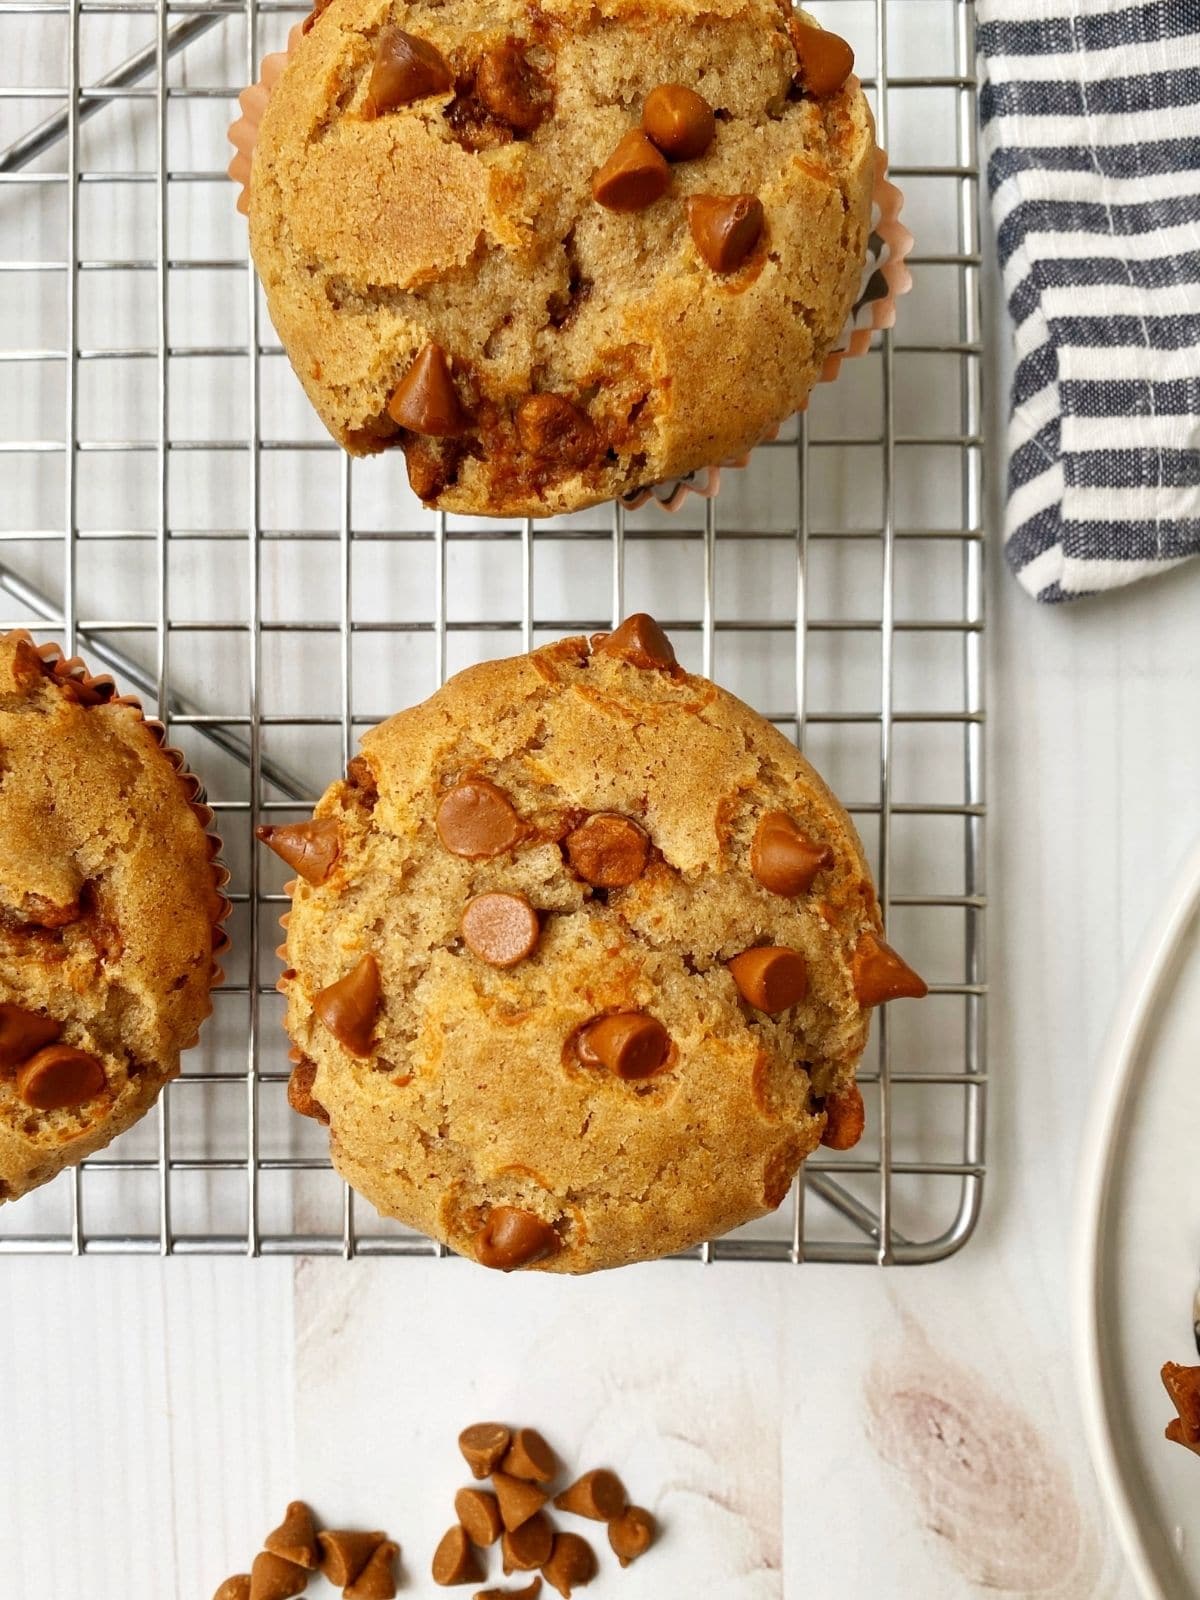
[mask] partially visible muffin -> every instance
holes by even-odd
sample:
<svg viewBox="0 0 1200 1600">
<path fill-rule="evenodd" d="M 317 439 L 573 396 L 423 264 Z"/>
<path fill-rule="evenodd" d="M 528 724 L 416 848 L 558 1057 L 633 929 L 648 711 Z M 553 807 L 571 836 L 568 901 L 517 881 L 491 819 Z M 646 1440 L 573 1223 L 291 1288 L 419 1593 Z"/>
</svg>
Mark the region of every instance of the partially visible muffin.
<svg viewBox="0 0 1200 1600">
<path fill-rule="evenodd" d="M 224 880 L 196 783 L 161 746 L 161 727 L 146 722 L 136 704 L 122 702 L 110 680 L 92 678 L 52 646 L 37 647 L 22 632 L 0 637 L 0 1201 L 16 1198 L 109 1142 L 151 1106 L 210 1011 L 210 989 L 221 978 L 214 954 L 224 943 L 219 926 L 228 906 L 220 890 Z"/>
<path fill-rule="evenodd" d="M 453 512 L 535 516 L 574 509 L 744 453 L 803 403 L 855 300 L 867 247 L 874 166 L 873 123 L 845 42 L 778 0 L 461 0 L 330 0 L 293 52 L 262 117 L 250 175 L 250 242 L 273 322 L 309 397 L 332 434 L 354 454 L 403 447 L 413 487 L 424 501 Z"/>
<path fill-rule="evenodd" d="M 757 1217 L 781 1203 L 801 1162 L 820 1142 L 846 1149 L 863 1133 L 863 1102 L 854 1080 L 873 1005 L 926 987 L 883 941 L 875 893 L 852 822 L 795 747 L 747 705 L 678 666 L 668 640 L 648 617 L 633 617 L 611 635 L 572 639 L 462 672 L 429 700 L 373 729 L 346 777 L 330 786 L 310 822 L 262 830 L 262 838 L 298 871 L 286 932 L 287 1027 L 298 1053 L 291 1103 L 328 1124 L 335 1167 L 378 1208 L 492 1267 L 584 1272 L 671 1253 Z"/>
</svg>

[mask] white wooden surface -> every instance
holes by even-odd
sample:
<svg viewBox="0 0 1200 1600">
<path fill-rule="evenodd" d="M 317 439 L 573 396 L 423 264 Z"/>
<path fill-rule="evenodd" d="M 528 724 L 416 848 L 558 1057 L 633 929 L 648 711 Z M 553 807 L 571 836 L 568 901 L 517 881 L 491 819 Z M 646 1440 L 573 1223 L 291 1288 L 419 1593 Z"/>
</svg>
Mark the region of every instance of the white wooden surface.
<svg viewBox="0 0 1200 1600">
<path fill-rule="evenodd" d="M 610 1461 L 662 1519 L 666 1535 L 652 1557 L 619 1577 L 610 1559 L 591 1594 L 641 1600 L 720 1594 L 724 1600 L 942 1600 L 997 1592 L 1089 1600 L 1133 1594 L 1099 1506 L 1076 1413 L 1066 1302 L 1075 1155 L 1104 1024 L 1132 946 L 1200 824 L 1200 673 L 1196 629 L 1200 564 L 1106 600 L 1054 611 L 1034 608 L 1007 576 L 993 547 L 990 707 L 991 1174 L 982 1227 L 959 1258 L 926 1270 L 663 1265 L 578 1282 L 486 1276 L 463 1263 L 6 1260 L 0 1268 L 0 1392 L 0 1594 L 7 1600 L 205 1600 L 222 1576 L 244 1568 L 288 1497 L 307 1496 L 327 1520 L 386 1527 L 404 1544 L 408 1594 L 431 1594 L 427 1563 L 460 1480 L 453 1434 L 482 1413 L 541 1425 L 573 1465 Z"/>
</svg>

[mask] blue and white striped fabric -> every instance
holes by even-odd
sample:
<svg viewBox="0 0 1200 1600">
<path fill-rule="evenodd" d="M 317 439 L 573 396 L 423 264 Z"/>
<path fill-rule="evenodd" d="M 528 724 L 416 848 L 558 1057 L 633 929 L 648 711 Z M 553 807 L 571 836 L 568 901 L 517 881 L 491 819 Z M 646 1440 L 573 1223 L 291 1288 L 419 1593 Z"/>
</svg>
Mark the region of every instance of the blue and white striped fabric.
<svg viewBox="0 0 1200 1600">
<path fill-rule="evenodd" d="M 978 0 L 983 141 L 1004 284 L 1015 326 L 1016 362 L 1010 426 L 1006 553 L 1022 584 L 1042 601 L 1062 601 L 1120 586 L 1200 552 L 1200 0 Z"/>
</svg>

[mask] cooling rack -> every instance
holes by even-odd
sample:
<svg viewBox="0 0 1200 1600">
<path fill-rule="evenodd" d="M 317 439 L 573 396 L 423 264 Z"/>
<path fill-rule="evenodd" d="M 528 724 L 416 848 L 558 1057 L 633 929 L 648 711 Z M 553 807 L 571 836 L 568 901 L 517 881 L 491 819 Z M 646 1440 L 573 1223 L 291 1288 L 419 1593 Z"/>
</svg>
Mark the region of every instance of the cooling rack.
<svg viewBox="0 0 1200 1600">
<path fill-rule="evenodd" d="M 829 0 L 810 9 L 851 40 L 918 246 L 898 328 L 814 396 L 810 409 L 706 504 L 692 498 L 679 515 L 609 508 L 541 523 L 474 520 L 429 513 L 410 495 L 398 455 L 351 463 L 321 433 L 277 345 L 246 258 L 245 227 L 223 172 L 236 95 L 303 12 L 276 0 L 0 0 L 0 460 L 0 622 L 55 639 L 140 692 L 205 779 L 232 870 L 234 948 L 210 1023 L 155 1113 L 79 1169 L 0 1211 L 0 1252 L 440 1255 L 443 1251 L 357 1202 L 328 1167 L 322 1130 L 289 1112 L 276 957 L 284 869 L 251 844 L 256 823 L 302 816 L 369 726 L 471 661 L 607 625 L 635 608 L 660 616 L 688 667 L 715 675 L 797 739 L 851 808 L 872 861 L 892 939 L 931 981 L 930 999 L 880 1010 L 862 1072 L 869 1131 L 853 1153 L 819 1152 L 776 1215 L 695 1251 L 696 1259 L 916 1263 L 948 1256 L 969 1238 L 980 1210 L 984 1169 L 983 624 L 980 290 L 973 7 L 964 0 Z"/>
</svg>

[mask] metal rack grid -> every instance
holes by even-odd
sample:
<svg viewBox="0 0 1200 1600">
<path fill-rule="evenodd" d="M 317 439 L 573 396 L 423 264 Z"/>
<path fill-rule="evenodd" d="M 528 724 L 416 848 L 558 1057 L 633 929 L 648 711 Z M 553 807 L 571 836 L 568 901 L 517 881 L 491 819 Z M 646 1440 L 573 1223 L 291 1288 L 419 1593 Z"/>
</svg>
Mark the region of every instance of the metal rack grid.
<svg viewBox="0 0 1200 1600">
<path fill-rule="evenodd" d="M 223 169 L 235 96 L 302 9 L 276 0 L 0 0 L 9 83 L 0 86 L 0 275 L 0 446 L 7 489 L 0 512 L 0 627 L 28 626 L 137 687 L 207 782 L 233 873 L 235 950 L 208 1029 L 154 1114 L 80 1168 L 0 1212 L 0 1252 L 442 1254 L 440 1247 L 378 1217 L 331 1173 L 319 1131 L 286 1111 L 286 1053 L 273 986 L 282 872 L 251 845 L 257 822 L 302 815 L 369 725 L 471 660 L 610 624 L 628 609 L 652 609 L 671 629 L 686 665 L 718 676 L 801 742 L 846 800 L 863 833 L 893 938 L 933 981 L 927 1002 L 879 1011 L 861 1077 L 868 1100 L 868 1137 L 849 1155 L 820 1151 L 775 1216 L 696 1250 L 697 1259 L 916 1263 L 948 1256 L 969 1238 L 980 1210 L 984 1164 L 983 623 L 980 289 L 973 10 L 968 0 L 829 0 L 810 9 L 851 39 L 917 242 L 914 292 L 889 332 L 707 504 L 692 499 L 679 517 L 611 508 L 545 523 L 490 523 L 427 513 L 410 495 L 395 459 L 351 463 L 321 434 L 272 338 Z"/>
</svg>

